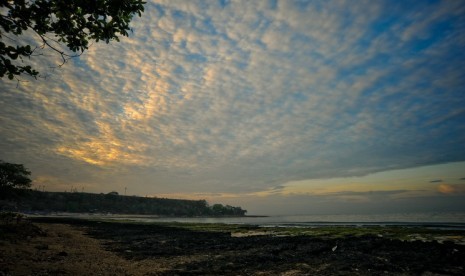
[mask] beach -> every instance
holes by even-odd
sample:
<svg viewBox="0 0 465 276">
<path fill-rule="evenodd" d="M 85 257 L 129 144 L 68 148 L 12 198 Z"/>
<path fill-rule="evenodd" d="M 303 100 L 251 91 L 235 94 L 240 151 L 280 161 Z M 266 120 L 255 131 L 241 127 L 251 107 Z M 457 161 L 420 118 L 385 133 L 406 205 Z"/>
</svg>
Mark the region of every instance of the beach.
<svg viewBox="0 0 465 276">
<path fill-rule="evenodd" d="M 464 275 L 465 245 L 460 243 L 465 232 L 461 230 L 436 232 L 428 229 L 379 228 L 367 229 L 327 228 L 326 232 L 320 229 L 312 229 L 313 233 L 285 229 L 279 230 L 247 225 L 209 225 L 169 223 L 148 224 L 121 221 L 117 222 L 63 218 L 42 218 L 21 227 L 21 231 L 8 231 L 3 228 L 0 243 L 0 275 Z"/>
</svg>

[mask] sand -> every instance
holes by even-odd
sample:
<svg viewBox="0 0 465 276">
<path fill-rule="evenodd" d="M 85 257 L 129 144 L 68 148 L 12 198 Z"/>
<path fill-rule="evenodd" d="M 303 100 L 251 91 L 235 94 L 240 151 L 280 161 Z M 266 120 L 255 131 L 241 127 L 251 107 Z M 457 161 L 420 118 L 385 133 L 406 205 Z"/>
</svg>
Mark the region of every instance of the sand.
<svg viewBox="0 0 465 276">
<path fill-rule="evenodd" d="M 106 250 L 102 244 L 106 240 L 99 240 L 89 237 L 86 233 L 84 228 L 75 227 L 65 224 L 35 224 L 42 232 L 35 236 L 23 237 L 20 240 L 16 239 L 0 240 L 0 275 L 149 275 L 154 272 L 163 272 L 165 269 L 156 262 L 152 260 L 134 261 L 128 260 L 110 251 Z"/>
</svg>

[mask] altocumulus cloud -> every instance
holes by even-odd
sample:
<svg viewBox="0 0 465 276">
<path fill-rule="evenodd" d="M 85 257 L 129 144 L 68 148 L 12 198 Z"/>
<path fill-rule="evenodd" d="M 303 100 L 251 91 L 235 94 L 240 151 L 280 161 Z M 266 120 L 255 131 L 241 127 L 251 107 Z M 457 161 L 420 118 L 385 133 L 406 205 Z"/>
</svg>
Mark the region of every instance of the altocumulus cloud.
<svg viewBox="0 0 465 276">
<path fill-rule="evenodd" d="M 84 55 L 58 70 L 51 71 L 48 79 L 19 84 L 2 81 L 0 99 L 0 147 L 3 159 L 29 164 L 36 172 L 52 178 L 77 179 L 82 183 L 127 182 L 146 190 L 215 192 L 260 191 L 294 180 L 365 175 L 373 172 L 465 160 L 465 124 L 465 38 L 465 4 L 461 1 L 356 1 L 171 1 L 148 1 L 143 18 L 135 18 L 131 37 L 109 45 L 96 44 Z M 39 69 L 47 70 L 48 63 L 38 58 Z M 80 174 L 72 174 L 74 168 L 79 168 Z"/>
</svg>

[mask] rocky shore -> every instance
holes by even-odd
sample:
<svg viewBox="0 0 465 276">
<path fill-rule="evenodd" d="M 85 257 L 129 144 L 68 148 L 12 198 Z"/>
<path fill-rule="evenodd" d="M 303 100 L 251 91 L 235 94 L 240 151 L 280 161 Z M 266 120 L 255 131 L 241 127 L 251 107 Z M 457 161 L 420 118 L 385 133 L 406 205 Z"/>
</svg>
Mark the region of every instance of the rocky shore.
<svg viewBox="0 0 465 276">
<path fill-rule="evenodd" d="M 231 227 L 217 228 L 208 230 L 169 224 L 147 224 L 123 223 L 67 219 L 41 219 L 28 226 L 32 230 L 19 233 L 11 233 L 3 229 L 0 238 L 0 275 L 465 275 L 465 246 L 449 241 L 406 241 L 375 235 L 346 235 L 339 237 L 303 235 L 231 235 Z M 237 230 L 249 233 L 253 230 L 260 230 L 250 226 L 238 226 Z"/>
</svg>

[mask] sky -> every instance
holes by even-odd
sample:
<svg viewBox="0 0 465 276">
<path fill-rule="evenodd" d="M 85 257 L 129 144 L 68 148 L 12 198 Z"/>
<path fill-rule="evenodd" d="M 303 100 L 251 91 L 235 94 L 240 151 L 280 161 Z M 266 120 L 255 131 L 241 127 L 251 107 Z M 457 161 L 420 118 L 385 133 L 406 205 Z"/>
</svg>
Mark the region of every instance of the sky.
<svg viewBox="0 0 465 276">
<path fill-rule="evenodd" d="M 33 188 L 51 191 L 117 192 L 130 195 L 200 199 L 243 207 L 250 214 L 322 214 L 400 212 L 465 212 L 465 45 L 465 1 L 204 1 L 148 0 L 141 18 L 135 17 L 131 24 L 132 32 L 118 43 L 93 43 L 88 51 L 58 68 L 61 59 L 50 51 L 31 60 L 43 77 L 36 80 L 23 79 L 19 82 L 2 79 L 0 83 L 0 160 L 23 164 L 32 171 Z"/>
</svg>

